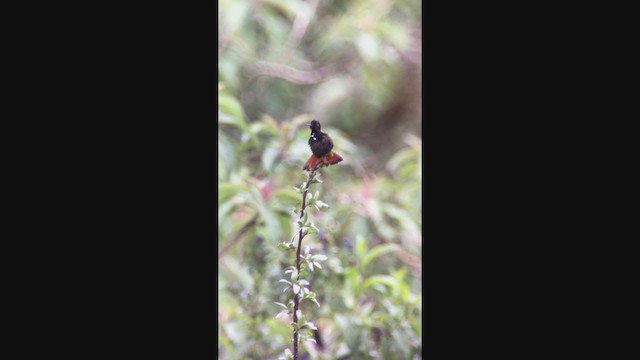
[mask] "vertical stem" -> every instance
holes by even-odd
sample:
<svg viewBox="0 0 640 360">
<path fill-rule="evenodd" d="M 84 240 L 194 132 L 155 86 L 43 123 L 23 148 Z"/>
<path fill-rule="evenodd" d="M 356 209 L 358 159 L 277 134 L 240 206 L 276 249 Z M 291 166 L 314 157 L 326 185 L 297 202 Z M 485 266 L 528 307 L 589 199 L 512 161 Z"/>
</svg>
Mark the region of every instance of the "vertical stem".
<svg viewBox="0 0 640 360">
<path fill-rule="evenodd" d="M 306 205 L 306 199 L 308 191 L 312 181 L 314 178 L 316 168 L 310 174 L 305 186 L 305 190 L 302 196 L 302 204 L 300 214 L 300 219 L 304 218 L 304 212 Z M 299 275 L 300 272 L 300 259 L 301 245 L 303 237 L 303 231 L 301 226 L 299 233 L 299 238 L 298 245 L 296 251 L 296 268 Z M 294 328 L 293 339 L 293 359 L 298 360 L 298 330 Z M 293 322 L 297 324 L 298 320 L 297 313 L 299 305 L 299 299 L 298 294 L 294 294 L 294 303 L 293 318 Z"/>
</svg>

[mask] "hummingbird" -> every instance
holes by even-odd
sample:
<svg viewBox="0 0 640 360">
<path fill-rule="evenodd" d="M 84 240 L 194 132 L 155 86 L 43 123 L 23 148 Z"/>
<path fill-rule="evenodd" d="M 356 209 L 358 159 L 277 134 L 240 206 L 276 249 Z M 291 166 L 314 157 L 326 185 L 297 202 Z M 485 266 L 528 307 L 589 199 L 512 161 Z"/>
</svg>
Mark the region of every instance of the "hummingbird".
<svg viewBox="0 0 640 360">
<path fill-rule="evenodd" d="M 311 132 L 309 140 L 309 144 L 313 154 L 311 156 L 306 163 L 303 170 L 311 171 L 315 170 L 318 166 L 327 166 L 336 164 L 344 159 L 337 153 L 333 151 L 333 142 L 329 135 L 321 131 L 320 132 L 321 126 L 317 120 L 313 120 L 307 125 L 311 127 Z"/>
</svg>

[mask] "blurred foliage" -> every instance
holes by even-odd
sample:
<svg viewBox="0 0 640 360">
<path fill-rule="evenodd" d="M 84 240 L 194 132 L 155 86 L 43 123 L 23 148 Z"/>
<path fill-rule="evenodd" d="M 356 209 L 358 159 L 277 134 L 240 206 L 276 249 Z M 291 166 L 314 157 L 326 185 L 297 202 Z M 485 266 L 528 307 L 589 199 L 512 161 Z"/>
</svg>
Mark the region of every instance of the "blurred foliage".
<svg viewBox="0 0 640 360">
<path fill-rule="evenodd" d="M 265 113 L 277 119 L 290 119 L 302 113 L 315 114 L 323 124 L 338 124 L 345 134 L 373 152 L 386 158 L 405 145 L 402 141 L 402 133 L 421 133 L 421 0 L 377 0 L 373 1 L 351 0 L 221 0 L 219 6 L 218 76 L 230 93 L 236 95 L 247 119 L 258 119 Z M 388 142 L 381 152 L 371 146 L 381 141 Z M 377 166 L 376 162 L 371 159 L 369 166 Z"/>
<path fill-rule="evenodd" d="M 317 293 L 320 306 L 302 302 L 305 317 L 317 324 L 317 345 L 309 341 L 301 345 L 305 357 L 312 359 L 413 359 L 422 357 L 421 202 L 420 21 L 421 2 L 413 0 L 387 1 L 223 0 L 219 2 L 218 169 L 219 315 L 218 338 L 220 359 L 277 359 L 291 343 L 290 319 L 275 317 L 281 309 L 274 302 L 288 303 L 291 293 L 283 293 L 284 285 L 278 282 L 287 266 L 294 264 L 294 254 L 276 248 L 277 243 L 290 240 L 296 230 L 294 210 L 300 206 L 300 195 L 293 189 L 305 180 L 301 168 L 311 153 L 308 145 L 309 129 L 305 124 L 315 118 L 323 124 L 322 130 L 330 134 L 344 162 L 320 171 L 323 182 L 312 187 L 330 207 L 309 214 L 321 232 L 304 238 L 303 246 L 310 246 L 314 254 L 326 254 L 322 272 L 313 272 L 310 288 Z"/>
</svg>

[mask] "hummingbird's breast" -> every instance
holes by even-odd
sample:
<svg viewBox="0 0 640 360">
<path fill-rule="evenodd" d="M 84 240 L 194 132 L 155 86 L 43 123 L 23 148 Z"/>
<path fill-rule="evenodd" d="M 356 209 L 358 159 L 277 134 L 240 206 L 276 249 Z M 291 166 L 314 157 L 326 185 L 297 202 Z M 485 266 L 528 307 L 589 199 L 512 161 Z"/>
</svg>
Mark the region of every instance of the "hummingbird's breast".
<svg viewBox="0 0 640 360">
<path fill-rule="evenodd" d="M 309 144 L 312 151 L 315 156 L 319 158 L 326 155 L 331 151 L 333 147 L 333 143 L 330 137 L 322 132 L 312 133 L 309 140 Z"/>
</svg>

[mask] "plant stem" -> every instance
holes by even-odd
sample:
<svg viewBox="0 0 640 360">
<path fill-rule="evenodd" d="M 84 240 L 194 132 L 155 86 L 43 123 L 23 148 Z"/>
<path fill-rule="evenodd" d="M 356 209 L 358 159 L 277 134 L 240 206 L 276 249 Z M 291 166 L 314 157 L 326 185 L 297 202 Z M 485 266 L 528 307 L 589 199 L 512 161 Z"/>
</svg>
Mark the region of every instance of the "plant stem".
<svg viewBox="0 0 640 360">
<path fill-rule="evenodd" d="M 313 169 L 305 185 L 305 189 L 302 195 L 302 204 L 300 214 L 300 219 L 304 218 L 304 213 L 306 205 L 306 199 L 309 188 L 315 176 L 316 169 Z M 299 275 L 300 272 L 300 259 L 301 245 L 303 237 L 304 237 L 302 227 L 301 227 L 299 231 L 299 238 L 298 245 L 296 251 L 296 268 Z M 293 339 L 293 359 L 298 360 L 298 330 L 294 328 Z M 294 294 L 294 303 L 293 318 L 293 322 L 297 324 L 298 320 L 297 313 L 299 305 L 299 299 L 298 294 Z"/>
</svg>

